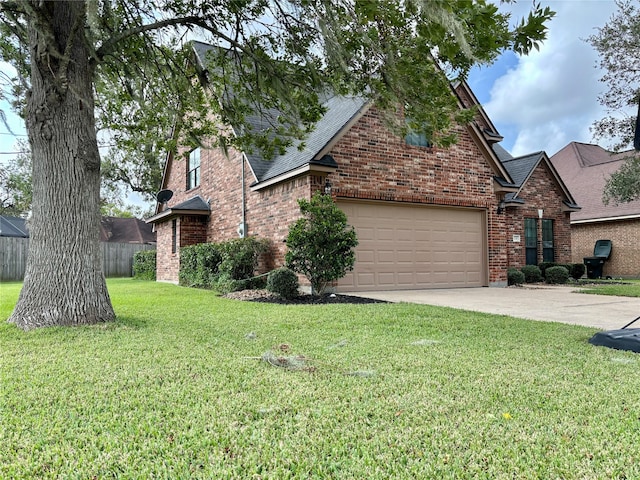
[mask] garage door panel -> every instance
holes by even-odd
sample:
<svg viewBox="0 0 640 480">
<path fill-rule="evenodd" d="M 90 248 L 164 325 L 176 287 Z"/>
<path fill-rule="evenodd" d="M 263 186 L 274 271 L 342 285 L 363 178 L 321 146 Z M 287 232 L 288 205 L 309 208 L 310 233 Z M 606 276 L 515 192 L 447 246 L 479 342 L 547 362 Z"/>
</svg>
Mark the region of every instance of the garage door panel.
<svg viewBox="0 0 640 480">
<path fill-rule="evenodd" d="M 337 284 L 340 291 L 350 291 L 382 289 L 435 288 L 455 286 L 481 286 L 486 284 L 486 240 L 484 214 L 481 210 L 428 207 L 412 205 L 343 202 L 338 205 L 347 215 L 350 225 L 354 226 L 358 235 L 359 244 L 356 248 L 356 263 L 354 272 L 348 274 Z"/>
</svg>

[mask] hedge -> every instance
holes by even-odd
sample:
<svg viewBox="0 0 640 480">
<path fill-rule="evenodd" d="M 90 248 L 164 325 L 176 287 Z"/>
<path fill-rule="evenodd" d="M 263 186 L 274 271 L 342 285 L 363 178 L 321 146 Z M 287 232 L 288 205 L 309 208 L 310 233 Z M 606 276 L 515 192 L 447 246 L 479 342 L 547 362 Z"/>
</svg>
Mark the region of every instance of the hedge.
<svg viewBox="0 0 640 480">
<path fill-rule="evenodd" d="M 146 280 L 156 280 L 156 250 L 144 250 L 135 253 L 133 260 L 133 276 L 135 279 Z"/>
</svg>

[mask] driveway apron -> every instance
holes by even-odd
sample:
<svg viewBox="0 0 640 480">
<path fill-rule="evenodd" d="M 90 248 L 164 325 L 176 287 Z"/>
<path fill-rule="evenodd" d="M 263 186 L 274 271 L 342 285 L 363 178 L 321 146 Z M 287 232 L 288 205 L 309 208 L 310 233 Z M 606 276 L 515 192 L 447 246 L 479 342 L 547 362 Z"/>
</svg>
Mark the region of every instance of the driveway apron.
<svg viewBox="0 0 640 480">
<path fill-rule="evenodd" d="M 353 295 L 395 302 L 402 302 L 449 307 L 466 310 L 504 315 L 533 320 L 559 322 L 597 328 L 607 330 L 620 328 L 640 316 L 640 298 L 594 295 L 578 293 L 576 287 L 560 286 L 526 286 L 528 287 L 439 289 L 423 290 L 393 291 L 384 292 L 378 291 L 351 293 Z M 639 321 L 630 328 L 640 328 Z"/>
</svg>

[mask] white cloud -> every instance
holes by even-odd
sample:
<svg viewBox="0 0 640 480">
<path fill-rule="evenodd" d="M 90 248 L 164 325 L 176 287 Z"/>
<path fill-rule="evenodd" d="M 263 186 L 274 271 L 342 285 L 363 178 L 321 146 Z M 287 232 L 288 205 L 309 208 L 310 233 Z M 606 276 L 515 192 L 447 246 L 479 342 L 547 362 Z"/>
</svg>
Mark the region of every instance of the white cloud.
<svg viewBox="0 0 640 480">
<path fill-rule="evenodd" d="M 548 38 L 541 47 L 539 52 L 535 51 L 528 56 L 520 58 L 517 64 L 495 80 L 490 91 L 490 100 L 483 106 L 499 131 L 517 131 L 515 138 L 505 138 L 504 147 L 510 147 L 515 156 L 545 149 L 550 156 L 571 141 L 592 142 L 589 126 L 605 114 L 596 97 L 606 88 L 599 80 L 603 73 L 595 69 L 597 54 L 585 40 L 607 21 L 616 9 L 615 3 L 609 0 L 591 1 L 544 1 L 542 6 L 549 5 L 557 14 L 550 23 Z M 523 16 L 532 3 L 522 2 L 516 5 L 515 18 Z"/>
</svg>

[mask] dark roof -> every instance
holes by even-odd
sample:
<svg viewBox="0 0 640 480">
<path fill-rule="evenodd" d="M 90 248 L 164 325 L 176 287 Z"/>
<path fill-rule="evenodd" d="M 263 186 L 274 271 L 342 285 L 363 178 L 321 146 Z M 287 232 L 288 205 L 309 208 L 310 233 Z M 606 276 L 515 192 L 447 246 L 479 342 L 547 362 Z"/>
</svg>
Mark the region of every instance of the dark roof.
<svg viewBox="0 0 640 480">
<path fill-rule="evenodd" d="M 210 208 L 208 203 L 199 195 L 197 195 L 181 203 L 170 208 L 172 210 L 206 211 L 206 212 L 210 212 Z"/>
<path fill-rule="evenodd" d="M 523 156 L 509 158 L 511 159 L 501 160 L 515 184 L 521 187 L 533 171 L 543 158 L 544 152 L 537 152 Z"/>
<path fill-rule="evenodd" d="M 356 97 L 327 94 L 322 101 L 322 105 L 326 108 L 326 112 L 319 121 L 315 124 L 314 128 L 303 142 L 296 142 L 281 155 L 277 155 L 270 159 L 263 158 L 259 152 L 246 152 L 247 159 L 258 183 L 268 180 L 309 164 L 337 166 L 334 162 L 316 158 L 321 151 L 367 103 L 367 99 Z M 247 120 L 255 132 L 262 132 L 277 122 L 279 112 L 273 108 L 247 117 Z M 207 52 L 218 48 L 201 42 L 193 42 L 193 48 L 200 66 L 205 67 Z"/>
<path fill-rule="evenodd" d="M 142 220 L 134 218 L 102 217 L 100 228 L 100 242 L 119 243 L 151 244 L 156 242 L 156 236 L 153 231 L 152 226 L 147 224 Z"/>
<path fill-rule="evenodd" d="M 22 218 L 9 216 L 4 216 L 0 215 L 0 237 L 11 237 L 28 238 L 29 234 L 26 222 L 26 220 Z"/>
<path fill-rule="evenodd" d="M 572 212 L 570 221 L 575 222 L 604 221 L 608 220 L 640 217 L 640 200 L 619 204 L 612 203 L 605 205 L 602 201 L 602 196 L 606 182 L 610 175 L 619 169 L 626 159 L 634 155 L 634 151 L 613 153 L 597 145 L 572 142 L 551 157 L 552 163 L 574 196 L 576 201 L 583 209 L 579 212 Z"/>
<path fill-rule="evenodd" d="M 181 215 L 187 215 L 206 216 L 210 215 L 211 210 L 208 202 L 205 201 L 199 194 L 191 198 L 172 207 L 166 209 L 145 220 L 147 224 L 156 223 L 161 223 Z"/>
</svg>

